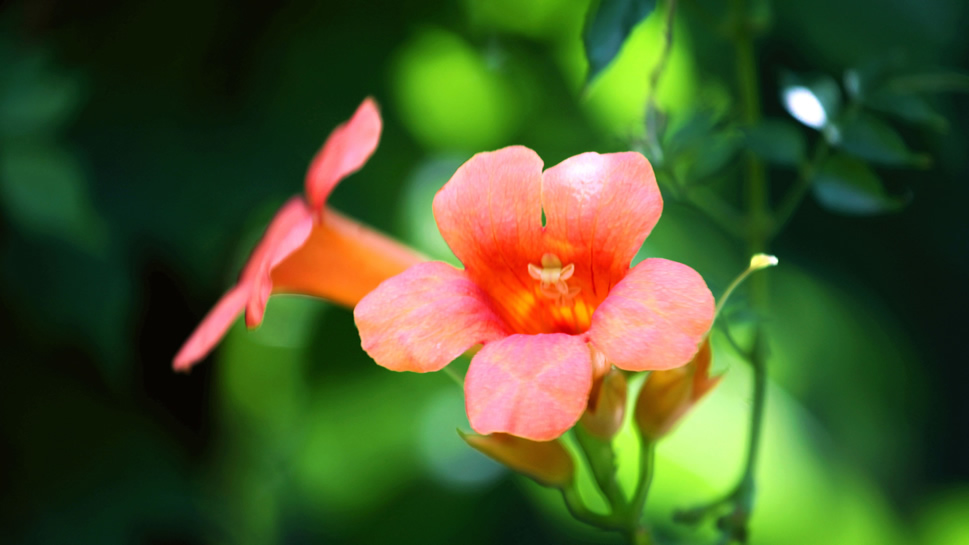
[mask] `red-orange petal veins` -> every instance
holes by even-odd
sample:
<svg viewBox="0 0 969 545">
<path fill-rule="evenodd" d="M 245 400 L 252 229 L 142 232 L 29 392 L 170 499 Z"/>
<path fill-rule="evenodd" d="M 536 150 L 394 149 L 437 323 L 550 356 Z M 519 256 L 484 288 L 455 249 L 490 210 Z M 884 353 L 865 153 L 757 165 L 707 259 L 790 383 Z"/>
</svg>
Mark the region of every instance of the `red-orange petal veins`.
<svg viewBox="0 0 969 545">
<path fill-rule="evenodd" d="M 605 355 L 608 360 L 618 367 L 629 371 L 664 370 L 682 366 L 691 360 L 712 324 L 714 315 L 714 299 L 702 278 L 696 271 L 686 265 L 662 259 L 647 259 L 636 266 L 612 290 L 593 315 L 589 336 L 593 345 Z"/>
<path fill-rule="evenodd" d="M 306 193 L 309 202 L 314 209 L 320 210 L 335 186 L 343 179 L 361 168 L 377 147 L 382 127 L 382 123 L 376 103 L 370 98 L 366 98 L 360 105 L 350 120 L 336 128 L 330 135 L 311 163 L 306 178 Z"/>
<path fill-rule="evenodd" d="M 435 217 L 443 237 L 467 271 L 470 278 L 481 287 L 495 303 L 496 310 L 515 331 L 524 332 L 529 328 L 529 313 L 537 304 L 538 284 L 529 274 L 529 263 L 539 263 L 544 252 L 539 244 L 542 235 L 541 214 L 541 177 L 543 162 L 534 151 L 519 145 L 491 152 L 477 154 L 461 166 L 435 197 L 433 207 Z"/>
<path fill-rule="evenodd" d="M 589 349 L 580 337 L 563 334 L 549 334 L 527 335 L 516 334 L 495 342 L 487 343 L 473 358 L 465 380 L 466 408 L 472 428 L 480 434 L 499 432 L 537 441 L 547 441 L 558 437 L 574 425 L 585 410 L 592 384 L 592 366 Z"/>
<path fill-rule="evenodd" d="M 506 326 L 488 306 L 479 287 L 468 278 L 465 272 L 441 262 L 428 262 L 416 265 L 383 283 L 375 290 L 363 298 L 354 310 L 354 316 L 364 350 L 379 364 L 391 370 L 423 372 L 438 371 L 472 346 L 503 338 L 508 334 Z"/>
<path fill-rule="evenodd" d="M 625 275 L 633 258 L 661 215 L 662 200 L 651 165 L 640 153 L 630 152 L 601 155 L 590 151 L 570 158 L 544 171 L 542 188 L 542 203 L 546 218 L 545 244 L 565 263 L 574 263 L 577 268 L 574 277 L 587 279 L 592 292 L 589 296 L 596 304 L 605 297 L 611 287 Z"/>
</svg>

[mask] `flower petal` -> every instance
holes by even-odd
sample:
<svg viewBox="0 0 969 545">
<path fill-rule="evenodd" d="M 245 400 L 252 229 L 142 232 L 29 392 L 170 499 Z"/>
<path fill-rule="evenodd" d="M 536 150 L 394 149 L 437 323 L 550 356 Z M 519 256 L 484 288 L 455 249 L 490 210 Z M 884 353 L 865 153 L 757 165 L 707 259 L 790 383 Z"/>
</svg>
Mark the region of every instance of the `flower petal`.
<svg viewBox="0 0 969 545">
<path fill-rule="evenodd" d="M 273 268 L 292 254 L 306 242 L 314 226 L 314 218 L 312 212 L 301 198 L 293 197 L 280 210 L 270 223 L 263 238 L 257 246 L 243 272 L 243 280 L 251 283 L 250 294 L 246 307 L 246 325 L 251 328 L 258 326 L 262 321 L 266 305 L 273 288 L 271 273 Z"/>
<path fill-rule="evenodd" d="M 573 426 L 586 408 L 592 384 L 592 366 L 589 347 L 581 337 L 558 333 L 554 334 L 524 335 L 518 334 L 487 344 L 473 358 L 465 382 L 466 406 L 470 424 L 475 431 L 482 434 L 501 432 L 537 441 L 546 441 L 556 438 Z"/>
<path fill-rule="evenodd" d="M 497 268 L 506 268 L 517 273 L 530 287 L 534 282 L 528 275 L 529 260 L 524 255 L 536 246 L 541 237 L 541 175 L 543 162 L 533 150 L 520 146 L 512 146 L 492 152 L 478 153 L 460 167 L 434 199 L 433 210 L 441 234 L 456 256 L 476 280 Z"/>
<path fill-rule="evenodd" d="M 361 168 L 377 147 L 382 127 L 382 123 L 377 106 L 372 98 L 366 98 L 358 108 L 350 120 L 334 129 L 311 163 L 306 178 L 306 191 L 308 199 L 314 209 L 321 210 L 330 193 L 341 180 Z"/>
<path fill-rule="evenodd" d="M 202 360 L 215 347 L 244 309 L 249 293 L 249 286 L 245 284 L 239 284 L 230 289 L 217 303 L 201 322 L 176 355 L 173 361 L 173 366 L 176 371 L 187 371 L 196 363 Z"/>
<path fill-rule="evenodd" d="M 686 265 L 662 259 L 647 259 L 636 266 L 615 286 L 593 315 L 589 336 L 592 343 L 617 367 L 632 371 L 672 369 L 688 363 L 693 357 L 712 324 L 714 315 L 714 299 L 702 278 L 696 271 Z"/>
<path fill-rule="evenodd" d="M 591 152 L 569 158 L 545 171 L 542 184 L 542 204 L 546 218 L 546 245 L 557 249 L 563 263 L 576 263 L 591 267 L 591 271 L 576 271 L 576 278 L 591 277 L 593 290 L 598 297 L 604 297 L 611 287 L 625 275 L 633 258 L 661 215 L 662 200 L 651 165 L 641 154 L 634 152 L 615 153 L 602 155 Z"/>
<path fill-rule="evenodd" d="M 507 333 L 505 325 L 484 302 L 481 290 L 467 276 L 465 272 L 441 262 L 428 262 L 416 265 L 383 283 L 375 290 L 363 298 L 354 310 L 354 318 L 361 337 L 363 349 L 379 364 L 394 371 L 430 372 L 441 369 L 472 346 L 505 337 Z"/>
<path fill-rule="evenodd" d="M 382 282 L 404 271 L 415 264 L 426 261 L 425 257 L 414 250 L 331 209 L 325 207 L 304 244 L 276 265 L 271 271 L 272 293 L 291 293 L 317 296 L 350 307 L 355 305 Z"/>
</svg>

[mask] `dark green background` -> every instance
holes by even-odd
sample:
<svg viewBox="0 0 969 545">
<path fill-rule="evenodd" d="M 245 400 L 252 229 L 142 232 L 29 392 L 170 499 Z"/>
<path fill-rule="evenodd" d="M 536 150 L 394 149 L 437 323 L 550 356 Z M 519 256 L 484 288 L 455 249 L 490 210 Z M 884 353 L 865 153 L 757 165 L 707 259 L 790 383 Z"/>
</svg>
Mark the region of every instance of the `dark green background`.
<svg viewBox="0 0 969 545">
<path fill-rule="evenodd" d="M 579 152 L 624 150 L 626 135 L 585 101 L 613 102 L 581 94 L 580 32 L 586 1 L 342 2 L 150 2 L 38 0 L 0 2 L 0 319 L 3 330 L 0 386 L 0 543 L 516 543 L 609 542 L 612 538 L 570 523 L 556 499 L 471 453 L 452 431 L 464 425 L 460 394 L 444 375 L 396 375 L 373 364 L 360 350 L 350 312 L 315 301 L 273 299 L 263 329 L 247 335 L 238 324 L 220 351 L 186 376 L 171 372 L 170 358 L 234 276 L 276 207 L 301 189 L 305 165 L 327 134 L 369 94 L 381 103 L 385 124 L 381 145 L 368 166 L 336 189 L 333 206 L 438 255 L 429 203 L 434 190 L 473 152 L 514 144 L 532 146 L 550 165 Z M 808 199 L 773 248 L 782 265 L 771 273 L 775 412 L 769 415 L 768 447 L 777 463 L 765 462 L 763 517 L 754 521 L 754 543 L 962 543 L 969 538 L 969 370 L 965 351 L 969 234 L 966 211 L 969 104 L 963 91 L 928 98 L 946 121 L 944 129 L 896 124 L 910 148 L 933 156 L 931 167 L 877 170 L 891 193 L 913 197 L 899 213 L 874 217 L 838 217 Z M 764 35 L 757 42 L 762 107 L 769 116 L 784 117 L 778 87 L 783 71 L 834 75 L 896 53 L 915 71 L 967 70 L 969 6 L 958 0 L 786 0 L 763 6 Z M 683 462 L 671 485 L 683 496 L 651 500 L 650 516 L 664 529 L 669 508 L 714 496 L 736 473 L 744 440 L 745 368 L 735 363 L 737 377 L 675 437 L 665 459 Z M 718 33 L 726 23 L 718 2 L 682 1 L 677 42 L 692 68 L 687 82 L 674 75 L 663 105 L 684 111 L 712 95 L 729 111 L 736 104 L 732 48 Z M 680 259 L 701 270 L 717 295 L 744 264 L 744 251 L 691 208 L 670 198 L 649 253 Z M 772 190 L 782 194 L 793 174 L 772 169 Z M 618 69 L 643 79 L 632 56 Z M 851 520 L 826 520 L 843 508 Z"/>
</svg>

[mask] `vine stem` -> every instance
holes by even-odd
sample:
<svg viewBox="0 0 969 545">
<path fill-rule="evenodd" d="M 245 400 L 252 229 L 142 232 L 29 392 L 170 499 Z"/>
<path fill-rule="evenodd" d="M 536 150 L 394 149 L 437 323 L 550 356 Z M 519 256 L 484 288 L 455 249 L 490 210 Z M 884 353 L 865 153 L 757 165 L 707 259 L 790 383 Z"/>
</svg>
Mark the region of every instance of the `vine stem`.
<svg viewBox="0 0 969 545">
<path fill-rule="evenodd" d="M 811 185 L 817 170 L 827 157 L 830 150 L 827 140 L 822 137 L 816 147 L 812 160 L 801 168 L 797 179 L 792 187 L 784 197 L 775 213 L 771 233 L 772 238 L 780 232 L 796 211 Z"/>
<path fill-rule="evenodd" d="M 763 424 L 763 415 L 766 402 L 767 382 L 767 352 L 763 328 L 759 322 L 754 331 L 754 343 L 750 360 L 753 372 L 753 387 L 750 426 L 747 451 L 743 472 L 735 493 L 733 511 L 722 521 L 730 534 L 730 538 L 746 541 L 747 525 L 753 506 L 755 487 L 755 475 Z M 741 98 L 743 121 L 748 126 L 754 126 L 760 119 L 760 100 L 758 86 L 759 81 L 752 33 L 747 23 L 748 4 L 746 0 L 733 0 L 733 9 L 740 23 L 735 36 L 736 58 L 736 70 Z M 745 196 L 748 218 L 747 245 L 750 255 L 765 252 L 771 231 L 770 205 L 766 171 L 763 163 L 749 151 L 746 157 L 746 181 Z M 768 303 L 767 275 L 760 274 L 753 277 L 750 284 L 750 300 L 755 313 L 765 313 Z"/>
<path fill-rule="evenodd" d="M 646 143 L 651 155 L 658 159 L 662 160 L 662 147 L 659 142 L 659 131 L 658 127 L 656 97 L 659 83 L 664 72 L 670 56 L 673 44 L 674 20 L 678 0 L 670 0 L 667 9 L 664 31 L 663 49 L 658 60 L 649 77 L 649 90 L 646 105 L 645 119 L 646 127 Z"/>
</svg>

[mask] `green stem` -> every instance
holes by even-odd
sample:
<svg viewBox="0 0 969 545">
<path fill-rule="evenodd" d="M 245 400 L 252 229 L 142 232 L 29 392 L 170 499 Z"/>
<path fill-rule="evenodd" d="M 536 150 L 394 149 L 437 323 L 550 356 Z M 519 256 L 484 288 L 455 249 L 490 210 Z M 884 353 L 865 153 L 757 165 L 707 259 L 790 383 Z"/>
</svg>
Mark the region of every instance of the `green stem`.
<svg viewBox="0 0 969 545">
<path fill-rule="evenodd" d="M 457 383 L 459 386 L 464 387 L 464 377 L 455 369 L 453 365 L 449 365 L 443 368 L 444 373 Z"/>
<path fill-rule="evenodd" d="M 605 530 L 622 531 L 624 526 L 615 515 L 606 516 L 592 511 L 585 505 L 574 486 L 569 486 L 561 489 L 565 504 L 572 517 L 582 522 Z"/>
<path fill-rule="evenodd" d="M 761 437 L 767 385 L 767 362 L 763 328 L 758 322 L 754 335 L 755 342 L 751 355 L 751 363 L 753 370 L 753 394 L 747 455 L 742 476 L 737 488 L 733 512 L 725 521 L 730 537 L 745 540 L 747 524 L 753 503 L 755 474 Z M 746 0 L 734 0 L 733 7 L 742 22 L 736 36 L 737 62 L 736 67 L 745 124 L 752 126 L 758 122 L 761 116 L 758 87 L 759 82 L 752 33 L 746 21 L 747 7 Z M 766 170 L 762 162 L 749 151 L 746 158 L 747 181 L 745 195 L 749 220 L 747 240 L 748 252 L 752 254 L 765 252 L 770 233 L 769 198 Z M 752 277 L 750 285 L 750 301 L 755 312 L 762 313 L 766 311 L 768 300 L 767 275 L 762 274 Z"/>
<path fill-rule="evenodd" d="M 626 500 L 616 480 L 615 456 L 610 441 L 601 440 L 585 431 L 581 425 L 574 428 L 574 435 L 588 463 L 597 485 L 609 504 L 613 514 L 618 516 L 624 513 L 626 509 Z"/>
<path fill-rule="evenodd" d="M 663 49 L 658 60 L 649 77 L 649 93 L 647 98 L 645 118 L 646 128 L 646 143 L 652 159 L 662 162 L 663 151 L 660 142 L 658 112 L 656 101 L 657 90 L 671 53 L 673 41 L 674 19 L 677 6 L 677 0 L 670 0 L 667 10 L 664 31 L 664 38 Z"/>
<path fill-rule="evenodd" d="M 638 517 L 643 513 L 649 490 L 652 480 L 655 455 L 655 443 L 649 439 L 641 435 L 640 438 L 640 471 L 636 489 L 631 504 L 630 511 Z"/>
<path fill-rule="evenodd" d="M 775 237 L 785 226 L 799 206 L 806 194 L 815 176 L 816 171 L 827 157 L 830 148 L 825 138 L 821 138 L 816 147 L 812 160 L 800 170 L 799 176 L 778 207 L 772 223 L 771 238 Z"/>
</svg>

